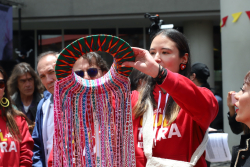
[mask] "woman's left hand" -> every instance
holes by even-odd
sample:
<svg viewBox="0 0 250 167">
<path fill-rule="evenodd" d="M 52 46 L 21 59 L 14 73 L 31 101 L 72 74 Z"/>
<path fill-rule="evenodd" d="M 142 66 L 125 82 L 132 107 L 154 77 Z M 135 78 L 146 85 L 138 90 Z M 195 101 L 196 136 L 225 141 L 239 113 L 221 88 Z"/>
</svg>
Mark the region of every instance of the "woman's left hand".
<svg viewBox="0 0 250 167">
<path fill-rule="evenodd" d="M 135 68 L 140 71 L 154 78 L 157 77 L 159 70 L 159 65 L 150 54 L 147 50 L 139 48 L 133 47 L 132 47 L 135 57 L 136 57 L 135 62 L 125 62 L 121 65 Z"/>
</svg>

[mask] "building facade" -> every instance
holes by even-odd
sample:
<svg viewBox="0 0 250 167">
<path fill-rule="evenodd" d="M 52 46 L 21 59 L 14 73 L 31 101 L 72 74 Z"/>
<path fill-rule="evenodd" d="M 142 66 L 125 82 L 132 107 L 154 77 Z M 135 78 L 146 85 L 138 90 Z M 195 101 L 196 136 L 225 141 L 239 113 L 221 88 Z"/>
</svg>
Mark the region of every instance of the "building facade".
<svg viewBox="0 0 250 167">
<path fill-rule="evenodd" d="M 174 27 L 185 34 L 189 41 L 191 52 L 191 58 L 192 64 L 197 62 L 206 63 L 212 73 L 209 79 L 209 83 L 216 93 L 223 97 L 224 117 L 224 131 L 229 134 L 229 146 L 235 145 L 239 143 L 239 136 L 233 135 L 228 125 L 226 100 L 227 92 L 231 90 L 238 90 L 239 82 L 243 82 L 243 77 L 250 68 L 243 59 L 249 60 L 250 56 L 247 54 L 250 47 L 246 48 L 246 44 L 244 40 L 248 41 L 250 38 L 247 32 L 250 28 L 250 21 L 243 23 L 243 19 L 237 21 L 240 24 L 230 26 L 232 21 L 230 20 L 225 27 L 220 28 L 220 22 L 223 17 L 227 15 L 231 16 L 232 13 L 245 10 L 250 6 L 249 1 L 245 0 L 239 3 L 232 0 L 202 0 L 204 1 L 196 0 L 129 0 L 124 1 L 118 0 L 94 0 L 90 1 L 82 0 L 55 0 L 51 1 L 45 0 L 36 1 L 32 0 L 20 0 L 25 6 L 21 8 L 21 25 L 22 31 L 21 42 L 22 48 L 26 53 L 32 49 L 29 56 L 26 60 L 35 68 L 37 56 L 44 51 L 52 50 L 60 52 L 65 47 L 76 39 L 89 35 L 98 34 L 108 34 L 118 36 L 128 42 L 130 45 L 147 49 L 150 47 L 150 39 L 148 33 L 148 29 L 151 23 L 149 19 L 144 18 L 144 13 L 158 14 L 165 24 L 174 24 Z M 17 9 L 13 9 L 13 27 L 14 31 L 13 38 L 13 44 L 14 48 L 18 48 L 18 32 L 19 26 Z M 237 81 L 230 77 L 230 74 L 237 75 Z M 235 70 L 235 65 L 240 66 L 245 65 Z M 242 50 L 232 48 L 239 46 Z M 113 64 L 110 58 L 109 64 Z M 15 52 L 13 56 L 17 59 Z M 237 26 L 242 27 L 237 30 Z"/>
</svg>

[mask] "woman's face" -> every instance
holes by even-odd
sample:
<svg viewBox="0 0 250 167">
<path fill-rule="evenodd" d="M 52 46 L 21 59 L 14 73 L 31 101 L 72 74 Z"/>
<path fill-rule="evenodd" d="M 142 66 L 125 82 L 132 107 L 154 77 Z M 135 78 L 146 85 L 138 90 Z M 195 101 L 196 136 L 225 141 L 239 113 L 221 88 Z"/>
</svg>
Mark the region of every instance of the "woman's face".
<svg viewBox="0 0 250 167">
<path fill-rule="evenodd" d="M 235 104 L 238 109 L 236 109 L 237 114 L 236 119 L 236 121 L 241 122 L 245 124 L 249 127 L 250 123 L 250 85 L 246 84 L 244 84 L 241 91 L 240 91 L 235 95 L 235 99 L 238 101 Z"/>
<path fill-rule="evenodd" d="M 181 63 L 186 64 L 188 59 L 188 53 L 186 53 L 181 59 L 179 56 L 179 51 L 177 47 L 176 48 L 176 43 L 174 42 L 169 38 L 164 35 L 160 34 L 154 38 L 151 44 L 150 50 L 150 54 L 154 57 L 155 61 L 163 67 L 166 68 L 171 71 L 174 72 L 178 73 L 180 68 L 180 65 Z"/>
<path fill-rule="evenodd" d="M 1 100 L 4 94 L 5 86 L 4 88 L 0 88 L 0 100 Z M 3 80 L 4 78 L 2 73 L 0 71 L 0 80 Z"/>
</svg>

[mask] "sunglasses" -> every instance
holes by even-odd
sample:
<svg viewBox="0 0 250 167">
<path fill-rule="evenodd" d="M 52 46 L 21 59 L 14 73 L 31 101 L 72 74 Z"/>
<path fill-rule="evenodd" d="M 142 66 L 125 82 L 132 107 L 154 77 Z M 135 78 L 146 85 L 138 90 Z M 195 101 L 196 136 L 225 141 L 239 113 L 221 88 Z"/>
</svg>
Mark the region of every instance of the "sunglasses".
<svg viewBox="0 0 250 167">
<path fill-rule="evenodd" d="M 0 89 L 4 88 L 5 86 L 5 80 L 1 79 L 0 82 Z"/>
<path fill-rule="evenodd" d="M 87 71 L 87 75 L 88 73 L 89 77 L 93 78 L 93 77 L 97 76 L 98 72 L 98 69 L 96 68 L 89 68 Z M 75 75 L 76 74 L 81 77 L 83 78 L 84 76 L 84 71 L 80 70 L 79 71 L 75 71 Z"/>
</svg>

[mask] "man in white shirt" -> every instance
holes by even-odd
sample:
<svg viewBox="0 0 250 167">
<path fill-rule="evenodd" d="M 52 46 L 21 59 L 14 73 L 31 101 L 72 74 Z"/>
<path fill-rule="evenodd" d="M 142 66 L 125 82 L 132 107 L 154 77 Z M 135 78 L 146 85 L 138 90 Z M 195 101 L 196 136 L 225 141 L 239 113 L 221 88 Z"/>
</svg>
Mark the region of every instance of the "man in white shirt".
<svg viewBox="0 0 250 167">
<path fill-rule="evenodd" d="M 54 112 L 53 104 L 54 84 L 56 80 L 55 67 L 56 62 L 58 55 L 58 53 L 51 51 L 43 53 L 38 57 L 38 59 L 37 70 L 42 83 L 45 87 L 48 90 L 44 92 L 44 98 L 39 102 L 37 110 L 36 124 L 33 132 L 32 137 L 34 141 L 33 158 L 32 157 L 33 162 L 32 166 L 41 167 L 48 167 L 47 163 L 51 150 L 53 146 L 54 124 Z"/>
</svg>

